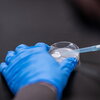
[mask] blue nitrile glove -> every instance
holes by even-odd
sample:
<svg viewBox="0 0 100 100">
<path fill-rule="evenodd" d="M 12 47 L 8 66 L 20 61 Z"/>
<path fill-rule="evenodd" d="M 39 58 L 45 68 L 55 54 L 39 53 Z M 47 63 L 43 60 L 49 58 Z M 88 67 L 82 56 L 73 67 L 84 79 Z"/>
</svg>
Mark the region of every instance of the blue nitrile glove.
<svg viewBox="0 0 100 100">
<path fill-rule="evenodd" d="M 17 47 L 16 47 L 15 51 L 9 51 L 5 59 L 5 62 L 1 63 L 0 68 L 0 70 L 4 77 L 7 82 L 8 85 L 12 92 L 15 94 L 23 87 L 28 86 L 26 85 L 32 84 L 38 82 L 44 82 L 48 83 L 52 85 L 56 88 L 58 93 L 58 97 L 60 97 L 65 86 L 68 80 L 70 74 L 75 67 L 77 63 L 77 60 L 74 58 L 70 58 L 65 60 L 61 63 L 58 63 L 48 52 L 49 48 L 50 48 L 47 44 L 43 43 L 38 43 L 34 46 L 29 46 L 31 47 L 22 44 Z"/>
</svg>

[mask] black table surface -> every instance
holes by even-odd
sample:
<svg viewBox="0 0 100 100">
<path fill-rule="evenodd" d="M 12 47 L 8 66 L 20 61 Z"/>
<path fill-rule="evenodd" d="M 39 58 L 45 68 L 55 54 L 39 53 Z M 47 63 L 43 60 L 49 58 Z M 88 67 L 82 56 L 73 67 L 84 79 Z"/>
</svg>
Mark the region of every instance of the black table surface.
<svg viewBox="0 0 100 100">
<path fill-rule="evenodd" d="M 4 61 L 4 57 L 5 57 L 8 50 L 14 50 L 17 45 L 22 44 L 33 45 L 38 42 L 44 42 L 50 45 L 53 43 L 60 41 L 68 41 L 72 42 L 76 44 L 80 47 L 82 47 L 99 44 L 100 42 L 100 28 L 99 24 L 95 23 L 92 23 L 92 21 L 83 20 L 85 19 L 77 13 L 77 11 L 73 5 L 73 4 L 68 1 L 70 0 L 0 0 L 0 62 Z M 72 73 L 72 74 L 66 87 L 64 91 L 63 98 L 63 100 L 100 100 L 100 74 L 99 76 L 100 70 L 100 53 L 98 50 L 98 52 L 82 54 L 80 56 L 80 63 L 78 69 Z M 14 97 L 13 96 L 9 90 L 2 76 L 0 74 L 0 100 L 10 100 Z"/>
</svg>

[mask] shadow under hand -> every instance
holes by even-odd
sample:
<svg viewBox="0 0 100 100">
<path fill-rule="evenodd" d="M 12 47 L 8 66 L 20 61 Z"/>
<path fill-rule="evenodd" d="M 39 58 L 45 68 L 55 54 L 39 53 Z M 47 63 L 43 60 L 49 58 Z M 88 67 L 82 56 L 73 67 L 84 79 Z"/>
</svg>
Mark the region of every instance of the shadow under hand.
<svg viewBox="0 0 100 100">
<path fill-rule="evenodd" d="M 68 82 L 63 92 L 63 96 L 61 97 L 66 98 L 67 98 L 67 99 L 71 97 L 73 89 L 75 78 L 75 77 L 77 73 L 77 71 L 75 69 L 71 74 L 69 78 Z"/>
<path fill-rule="evenodd" d="M 7 85 L 7 84 L 3 76 L 0 74 L 0 100 L 12 100 L 12 99 L 14 96 L 11 92 Z"/>
</svg>

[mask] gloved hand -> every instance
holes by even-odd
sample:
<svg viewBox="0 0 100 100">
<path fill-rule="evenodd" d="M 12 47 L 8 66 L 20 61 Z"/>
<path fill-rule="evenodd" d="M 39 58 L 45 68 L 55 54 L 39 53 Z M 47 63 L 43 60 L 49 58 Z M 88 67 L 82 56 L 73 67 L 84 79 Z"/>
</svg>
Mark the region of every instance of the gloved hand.
<svg viewBox="0 0 100 100">
<path fill-rule="evenodd" d="M 1 63 L 0 66 L 0 70 L 6 81 L 9 87 L 14 94 L 15 94 L 22 88 L 30 84 L 33 84 L 39 82 L 44 82 L 48 83 L 52 85 L 56 88 L 58 93 L 58 97 L 60 97 L 65 86 L 68 80 L 70 74 L 75 67 L 77 63 L 77 60 L 74 58 L 70 58 L 65 60 L 61 63 L 58 63 L 48 52 L 49 48 L 50 48 L 47 44 L 43 43 L 38 43 L 34 46 L 30 46 L 24 45 L 23 44 L 16 47 L 15 51 L 9 51 L 5 59 L 5 62 Z"/>
</svg>

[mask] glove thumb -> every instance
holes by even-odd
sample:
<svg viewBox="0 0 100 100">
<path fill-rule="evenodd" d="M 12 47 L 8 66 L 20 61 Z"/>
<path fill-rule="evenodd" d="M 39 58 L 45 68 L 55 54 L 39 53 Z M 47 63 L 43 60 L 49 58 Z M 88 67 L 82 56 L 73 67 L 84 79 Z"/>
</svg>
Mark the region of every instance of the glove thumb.
<svg viewBox="0 0 100 100">
<path fill-rule="evenodd" d="M 65 60 L 61 62 L 61 69 L 64 70 L 70 74 L 76 66 L 78 64 L 78 60 L 75 58 L 69 58 L 65 59 Z"/>
</svg>

